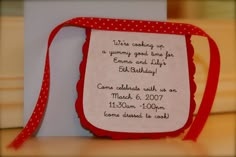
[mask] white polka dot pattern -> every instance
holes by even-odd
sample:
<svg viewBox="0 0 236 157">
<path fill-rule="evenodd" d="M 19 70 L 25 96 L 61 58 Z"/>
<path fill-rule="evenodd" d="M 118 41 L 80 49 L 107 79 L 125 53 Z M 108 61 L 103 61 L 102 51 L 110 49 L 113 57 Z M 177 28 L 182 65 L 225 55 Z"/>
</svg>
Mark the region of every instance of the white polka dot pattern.
<svg viewBox="0 0 236 157">
<path fill-rule="evenodd" d="M 159 33 L 185 35 L 189 34 L 190 35 L 196 35 L 207 36 L 207 34 L 206 34 L 197 27 L 190 24 L 175 23 L 169 22 L 160 22 L 152 21 L 132 20 L 115 19 L 99 18 L 94 18 L 90 17 L 92 18 L 75 18 L 70 20 L 66 22 L 66 24 L 78 26 L 82 26 L 86 28 L 97 29 L 105 30 L 120 31 L 141 32 L 145 32 L 154 33 L 158 32 Z"/>
<path fill-rule="evenodd" d="M 47 54 L 45 64 L 44 75 L 40 92 L 38 100 L 31 116 L 28 122 L 25 127 L 20 133 L 9 146 L 10 147 L 18 148 L 26 139 L 34 133 L 40 124 L 40 123 L 43 118 L 43 114 L 45 111 L 48 98 L 49 94 L 49 90 L 50 76 L 49 59 L 48 52 Z"/>
</svg>

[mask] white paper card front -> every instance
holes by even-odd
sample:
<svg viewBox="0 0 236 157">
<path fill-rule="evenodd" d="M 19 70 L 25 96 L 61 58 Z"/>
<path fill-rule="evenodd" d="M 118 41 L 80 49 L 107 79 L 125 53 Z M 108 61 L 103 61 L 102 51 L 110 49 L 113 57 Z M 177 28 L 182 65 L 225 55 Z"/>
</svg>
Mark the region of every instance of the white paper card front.
<svg viewBox="0 0 236 157">
<path fill-rule="evenodd" d="M 24 124 L 26 124 L 30 117 L 34 108 L 40 91 L 44 67 L 46 50 L 48 37 L 50 33 L 57 25 L 74 17 L 96 17 L 132 19 L 155 20 L 166 21 L 166 0 L 160 0 L 156 1 L 150 0 L 131 0 L 127 1 L 113 0 L 110 1 L 98 0 L 24 0 L 24 14 L 25 38 L 24 73 Z M 62 29 L 57 35 L 50 48 L 50 65 L 51 71 L 50 90 L 46 113 L 45 113 L 43 122 L 36 136 L 92 136 L 92 134 L 81 126 L 74 106 L 77 98 L 76 84 L 80 78 L 80 74 L 78 68 L 82 59 L 82 48 L 85 38 L 85 28 L 68 27 Z"/>
<path fill-rule="evenodd" d="M 188 61 L 185 36 L 179 35 L 172 35 L 149 33 L 126 32 L 110 31 L 92 30 L 89 47 L 85 75 L 83 103 L 84 112 L 85 116 L 90 123 L 98 128 L 110 131 L 143 133 L 162 132 L 168 132 L 177 130 L 183 127 L 188 119 L 190 106 L 190 93 L 189 78 Z"/>
</svg>

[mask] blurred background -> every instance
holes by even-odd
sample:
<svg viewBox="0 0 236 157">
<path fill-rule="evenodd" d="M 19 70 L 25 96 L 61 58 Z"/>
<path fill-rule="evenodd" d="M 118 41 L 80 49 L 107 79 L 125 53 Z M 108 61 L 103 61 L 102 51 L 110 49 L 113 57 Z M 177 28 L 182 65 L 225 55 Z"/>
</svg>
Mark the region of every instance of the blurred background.
<svg viewBox="0 0 236 157">
<path fill-rule="evenodd" d="M 169 18 L 177 18 L 206 19 L 234 19 L 235 17 L 235 0 L 167 0 L 168 19 Z"/>
<path fill-rule="evenodd" d="M 169 18 L 192 18 L 221 19 L 221 18 L 234 19 L 235 17 L 235 0 L 167 0 L 168 19 Z M 1 3 L 1 15 L 16 16 L 23 16 L 23 5 L 24 0 L 2 0 Z"/>
</svg>

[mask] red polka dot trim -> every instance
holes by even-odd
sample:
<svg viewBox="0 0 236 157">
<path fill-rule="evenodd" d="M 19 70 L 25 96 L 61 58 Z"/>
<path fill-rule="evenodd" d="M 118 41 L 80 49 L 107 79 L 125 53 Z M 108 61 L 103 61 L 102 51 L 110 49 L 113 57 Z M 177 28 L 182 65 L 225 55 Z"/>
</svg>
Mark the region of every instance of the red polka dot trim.
<svg viewBox="0 0 236 157">
<path fill-rule="evenodd" d="M 42 85 L 40 92 L 39 97 L 37 101 L 36 105 L 30 118 L 28 122 L 25 127 L 20 133 L 9 146 L 10 147 L 18 148 L 23 142 L 35 132 L 43 118 L 44 113 L 46 109 L 46 106 L 49 94 L 50 75 L 49 60 L 49 53 L 47 53 L 45 65 L 44 74 Z"/>
<path fill-rule="evenodd" d="M 196 35 L 207 36 L 207 34 L 199 29 L 198 27 L 188 24 L 177 23 L 167 22 L 146 21 L 140 20 L 129 20 L 119 19 L 99 18 L 95 18 L 91 17 L 87 18 L 81 17 L 83 18 L 75 18 L 70 20 L 66 22 L 66 24 L 71 25 L 78 26 L 86 28 L 97 29 L 102 30 L 119 31 L 140 32 L 159 33 L 168 34 L 172 34 L 185 35 L 187 34 L 192 35 Z"/>
</svg>

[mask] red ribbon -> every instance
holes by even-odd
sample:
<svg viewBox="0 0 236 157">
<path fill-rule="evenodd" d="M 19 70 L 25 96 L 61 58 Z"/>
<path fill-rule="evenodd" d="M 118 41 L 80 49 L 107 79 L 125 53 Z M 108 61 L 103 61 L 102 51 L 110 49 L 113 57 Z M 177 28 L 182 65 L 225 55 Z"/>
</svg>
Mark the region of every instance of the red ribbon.
<svg viewBox="0 0 236 157">
<path fill-rule="evenodd" d="M 193 35 L 202 36 L 207 38 L 210 46 L 210 59 L 208 75 L 205 90 L 201 104 L 197 115 L 184 139 L 185 140 L 192 140 L 196 141 L 204 126 L 207 120 L 209 114 L 212 107 L 216 92 L 219 78 L 220 68 L 220 56 L 218 48 L 216 44 L 212 38 L 206 33 L 201 29 L 195 26 L 189 24 L 166 22 L 136 20 L 114 19 L 104 18 L 81 17 L 77 18 L 74 18 L 63 23 L 54 28 L 49 37 L 46 57 L 45 64 L 44 75 L 39 96 L 34 110 L 28 122 L 25 127 L 15 139 L 10 143 L 9 147 L 12 147 L 16 149 L 20 147 L 30 136 L 34 134 L 39 127 L 46 109 L 49 94 L 50 82 L 50 74 L 49 53 L 49 49 L 52 42 L 57 33 L 64 27 L 69 26 L 74 26 L 78 27 L 95 29 L 104 30 L 119 31 L 138 32 L 142 32 L 159 33 L 166 34 L 189 35 Z"/>
</svg>

